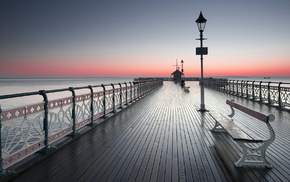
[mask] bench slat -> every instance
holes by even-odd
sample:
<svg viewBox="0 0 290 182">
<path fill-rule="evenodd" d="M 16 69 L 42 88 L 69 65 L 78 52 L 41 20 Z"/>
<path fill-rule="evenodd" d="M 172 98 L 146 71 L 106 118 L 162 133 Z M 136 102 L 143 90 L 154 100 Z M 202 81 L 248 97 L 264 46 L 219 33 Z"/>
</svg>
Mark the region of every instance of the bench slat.
<svg viewBox="0 0 290 182">
<path fill-rule="evenodd" d="M 211 117 L 221 125 L 230 135 L 233 139 L 233 140 L 238 141 L 252 142 L 254 143 L 263 142 L 263 140 L 258 140 L 254 138 L 253 138 L 243 131 L 232 121 L 221 114 L 219 113 L 212 112 L 210 113 L 209 113 Z"/>
<path fill-rule="evenodd" d="M 241 111 L 246 113 L 251 116 L 264 122 L 267 123 L 269 122 L 269 118 L 268 116 L 258 112 L 245 107 L 234 102 L 227 100 L 226 103 L 227 104 Z"/>
</svg>

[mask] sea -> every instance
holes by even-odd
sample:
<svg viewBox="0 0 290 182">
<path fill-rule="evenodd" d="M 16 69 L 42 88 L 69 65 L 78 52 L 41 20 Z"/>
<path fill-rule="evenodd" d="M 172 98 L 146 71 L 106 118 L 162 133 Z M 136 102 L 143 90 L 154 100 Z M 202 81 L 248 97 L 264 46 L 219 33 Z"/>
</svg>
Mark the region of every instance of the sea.
<svg viewBox="0 0 290 182">
<path fill-rule="evenodd" d="M 36 92 L 40 90 L 49 90 L 62 89 L 70 87 L 82 87 L 90 85 L 92 86 L 97 85 L 114 83 L 112 84 L 122 83 L 127 82 L 125 83 L 133 82 L 134 77 L 79 77 L 77 78 L 4 78 L 0 79 L 0 96 L 6 95 L 23 93 L 30 92 Z M 24 106 L 29 105 L 33 103 L 39 103 L 43 101 L 42 96 L 39 95 L 35 96 L 30 96 L 20 97 L 9 99 L 0 99 L 0 105 L 1 109 L 5 110 Z M 290 76 L 286 77 L 262 77 L 238 76 L 224 77 L 220 76 L 215 78 L 226 78 L 230 80 L 238 80 L 272 82 L 280 82 L 287 83 L 290 87 Z M 71 95 L 71 92 L 67 91 L 65 92 L 58 92 L 54 94 L 48 94 L 48 99 L 53 100 L 72 96 Z M 90 92 L 89 89 L 84 89 L 80 90 L 77 90 L 77 94 L 85 94 Z M 95 87 L 93 91 L 101 91 L 103 87 Z M 113 88 L 108 86 L 107 88 Z"/>
<path fill-rule="evenodd" d="M 105 84 L 111 84 L 111 83 L 115 84 L 122 83 L 126 82 L 127 84 L 134 81 L 134 77 L 80 77 L 76 78 L 4 78 L 0 79 L 0 96 L 31 92 L 36 92 L 40 90 L 50 90 L 63 89 L 71 87 L 84 87 L 89 85 L 94 86 Z M 34 96 L 29 96 L 13 98 L 5 99 L 0 99 L 0 106 L 2 110 L 5 110 L 24 106 L 42 102 L 43 100 L 42 96 L 38 95 Z M 48 94 L 48 99 L 52 100 L 69 97 L 73 94 L 69 91 L 63 92 L 58 92 L 54 94 Z M 90 93 L 90 89 L 82 89 L 80 90 L 76 90 L 76 95 Z M 94 87 L 94 92 L 103 90 L 102 87 Z M 106 89 L 111 89 L 111 86 L 107 86 Z M 121 86 L 125 86 L 124 84 Z"/>
</svg>

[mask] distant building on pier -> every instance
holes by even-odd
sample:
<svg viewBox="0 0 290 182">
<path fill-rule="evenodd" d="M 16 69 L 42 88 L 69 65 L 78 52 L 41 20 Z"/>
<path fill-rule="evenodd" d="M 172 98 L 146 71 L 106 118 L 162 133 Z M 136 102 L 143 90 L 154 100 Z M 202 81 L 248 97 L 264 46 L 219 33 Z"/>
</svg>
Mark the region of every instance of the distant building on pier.
<svg viewBox="0 0 290 182">
<path fill-rule="evenodd" d="M 176 83 L 180 83 L 182 79 L 182 75 L 184 75 L 182 72 L 177 69 L 176 68 L 176 72 L 175 70 L 171 75 L 173 75 L 173 81 Z"/>
</svg>

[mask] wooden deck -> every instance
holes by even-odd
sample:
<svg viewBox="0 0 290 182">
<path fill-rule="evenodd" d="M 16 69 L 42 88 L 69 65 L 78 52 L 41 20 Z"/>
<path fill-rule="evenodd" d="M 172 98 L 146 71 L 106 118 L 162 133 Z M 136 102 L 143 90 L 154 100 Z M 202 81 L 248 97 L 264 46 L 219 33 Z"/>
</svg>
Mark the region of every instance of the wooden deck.
<svg viewBox="0 0 290 182">
<path fill-rule="evenodd" d="M 164 82 L 164 85 L 152 93 L 96 127 L 74 141 L 66 145 L 40 162 L 17 176 L 10 181 L 81 181 L 199 181 L 289 181 L 290 177 L 290 111 L 282 111 L 248 100 L 211 90 L 205 88 L 205 100 L 206 108 L 210 111 L 217 111 L 225 114 L 230 113 L 230 109 L 225 103 L 226 99 L 233 99 L 242 104 L 261 112 L 266 113 L 270 112 L 277 116 L 272 126 L 276 133 L 276 140 L 267 151 L 267 160 L 273 164 L 273 170 L 262 167 L 246 167 L 236 168 L 234 164 L 241 154 L 241 148 L 228 136 L 224 133 L 214 133 L 209 130 L 214 126 L 214 122 L 207 112 L 198 112 L 200 101 L 200 91 L 197 82 L 187 82 L 186 85 L 191 87 L 191 93 L 184 92 L 179 86 L 171 82 Z M 262 137 L 267 137 L 267 128 L 259 122 L 249 122 L 244 115 L 237 113 L 236 117 L 241 118 L 241 125 L 255 132 L 257 129 Z"/>
</svg>

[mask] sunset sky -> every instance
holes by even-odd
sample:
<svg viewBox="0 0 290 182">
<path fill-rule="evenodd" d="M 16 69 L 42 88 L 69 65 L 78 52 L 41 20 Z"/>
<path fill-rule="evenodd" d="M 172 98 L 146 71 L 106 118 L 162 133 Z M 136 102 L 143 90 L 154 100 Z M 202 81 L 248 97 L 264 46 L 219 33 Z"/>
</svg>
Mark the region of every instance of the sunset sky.
<svg viewBox="0 0 290 182">
<path fill-rule="evenodd" d="M 228 0 L 205 0 L 201 1 L 193 0 L 88 0 L 0 0 L 0 75 L 47 75 L 70 76 L 169 76 L 175 69 L 174 62 L 184 60 L 185 76 L 200 76 L 200 56 L 195 55 L 195 48 L 200 46 L 198 29 L 195 22 L 201 10 L 208 21 L 204 32 L 204 46 L 208 47 L 208 55 L 204 56 L 204 76 L 260 76 L 290 76 L 290 0 L 242 0 L 238 1 Z"/>
</svg>

